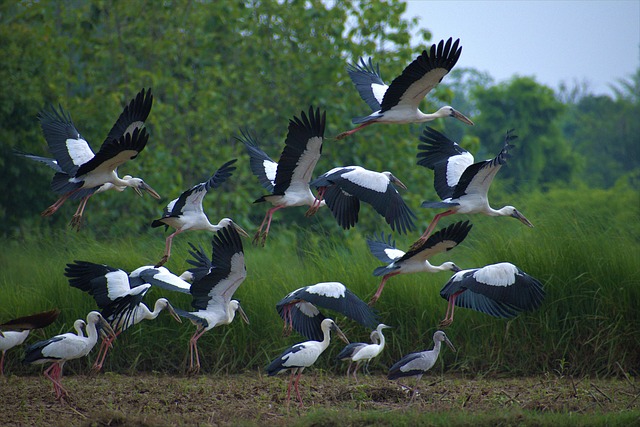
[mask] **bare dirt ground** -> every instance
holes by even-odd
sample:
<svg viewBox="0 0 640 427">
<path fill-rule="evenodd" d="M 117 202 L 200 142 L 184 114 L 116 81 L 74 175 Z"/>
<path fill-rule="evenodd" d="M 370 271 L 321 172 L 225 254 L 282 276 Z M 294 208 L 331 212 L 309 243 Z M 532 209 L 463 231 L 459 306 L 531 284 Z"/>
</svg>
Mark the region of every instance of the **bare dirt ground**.
<svg viewBox="0 0 640 427">
<path fill-rule="evenodd" d="M 0 380 L 0 426 L 41 426 L 64 425 L 113 426 L 136 425 L 305 425 L 305 417 L 319 410 L 358 412 L 381 416 L 382 424 L 389 425 L 389 414 L 466 412 L 470 414 L 512 410 L 520 412 L 594 414 L 611 413 L 640 410 L 640 387 L 634 378 L 600 380 L 587 378 L 575 379 L 550 375 L 536 378 L 484 378 L 468 379 L 449 375 L 424 377 L 420 384 L 420 393 L 413 402 L 409 402 L 409 394 L 397 382 L 388 380 L 381 374 L 360 376 L 359 384 L 342 376 L 316 371 L 303 374 L 300 387 L 305 406 L 299 409 L 294 396 L 288 411 L 285 402 L 288 376 L 268 377 L 261 373 L 221 376 L 201 375 L 193 377 L 157 374 L 146 374 L 131 376 L 107 373 L 94 376 L 70 375 L 63 378 L 63 384 L 71 396 L 63 403 L 56 401 L 50 382 L 41 376 L 9 376 Z M 370 421 L 360 425 L 378 424 Z"/>
</svg>

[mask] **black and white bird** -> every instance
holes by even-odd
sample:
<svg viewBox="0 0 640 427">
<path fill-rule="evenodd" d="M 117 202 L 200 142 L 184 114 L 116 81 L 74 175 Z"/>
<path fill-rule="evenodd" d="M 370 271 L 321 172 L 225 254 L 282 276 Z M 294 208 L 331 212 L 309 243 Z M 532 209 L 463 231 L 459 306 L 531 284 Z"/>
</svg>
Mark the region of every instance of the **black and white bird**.
<svg viewBox="0 0 640 427">
<path fill-rule="evenodd" d="M 212 254 L 210 262 L 204 253 L 199 252 L 195 261 L 189 261 L 195 267 L 189 273 L 185 272 L 180 276 L 194 279 L 189 291 L 192 296 L 192 307 L 198 311 L 190 312 L 176 308 L 178 314 L 188 319 L 196 326 L 196 330 L 189 343 L 190 363 L 189 372 L 196 373 L 200 370 L 200 362 L 197 344 L 198 339 L 206 332 L 217 326 L 230 324 L 234 319 L 237 312 L 248 325 L 249 321 L 238 300 L 231 299 L 238 288 L 246 278 L 246 269 L 243 248 L 240 235 L 234 226 L 227 225 L 215 233 L 212 239 Z"/>
<path fill-rule="evenodd" d="M 28 347 L 25 351 L 25 356 L 22 363 L 35 364 L 41 364 L 53 362 L 51 366 L 44 371 L 44 376 L 52 381 L 57 400 L 62 401 L 68 393 L 62 386 L 61 381 L 63 367 L 66 361 L 83 357 L 89 354 L 97 342 L 98 336 L 98 325 L 106 331 L 111 336 L 115 335 L 109 324 L 102 316 L 99 312 L 93 311 L 87 315 L 86 325 L 87 337 L 83 336 L 79 321 L 73 324 L 79 334 L 68 333 L 57 335 L 49 339 L 38 342 Z"/>
<path fill-rule="evenodd" d="M 38 115 L 41 127 L 51 153 L 62 171 L 55 174 L 51 184 L 52 190 L 62 196 L 54 204 L 42 212 L 41 216 L 49 216 L 55 213 L 66 200 L 80 191 L 83 195 L 80 204 L 71 221 L 72 227 L 80 227 L 84 208 L 88 200 L 103 184 L 110 183 L 117 187 L 132 187 L 139 195 L 143 189 L 156 198 L 161 196 L 140 178 L 118 178 L 117 168 L 128 160 L 135 158 L 146 146 L 148 135 L 143 127 L 151 108 L 153 98 L 150 92 L 143 89 L 125 108 L 110 131 L 98 152 L 94 154 L 86 140 L 82 137 L 71 120 L 71 115 L 60 107 L 59 111 L 52 106 L 49 110 L 43 110 Z"/>
<path fill-rule="evenodd" d="M 152 311 L 143 302 L 143 298 L 152 285 L 167 289 L 184 288 L 188 291 L 190 284 L 182 280 L 164 267 L 143 266 L 133 271 L 129 274 L 123 270 L 106 265 L 83 261 L 75 261 L 66 265 L 65 276 L 69 278 L 69 285 L 90 294 L 95 300 L 101 311 L 102 316 L 107 320 L 115 332 L 113 339 L 109 338 L 103 339 L 93 367 L 97 371 L 101 370 L 108 351 L 116 337 L 129 328 L 145 320 L 154 320 L 165 308 L 177 322 L 182 322 L 167 298 L 157 298 Z"/>
<path fill-rule="evenodd" d="M 456 349 L 443 331 L 436 331 L 433 336 L 434 346 L 433 350 L 411 353 L 403 357 L 390 368 L 388 375 L 388 380 L 393 380 L 405 377 L 416 377 L 416 382 L 412 391 L 411 402 L 415 398 L 419 381 L 426 372 L 433 367 L 437 360 L 441 347 L 442 342 L 446 343 L 452 351 L 456 352 Z"/>
<path fill-rule="evenodd" d="M 349 361 L 346 376 L 349 377 L 353 363 L 352 357 L 360 350 L 370 344 L 365 342 L 351 342 L 344 347 L 336 357 L 336 360 L 341 361 Z M 380 339 L 377 330 L 373 330 L 370 335 L 371 344 L 380 344 Z"/>
<path fill-rule="evenodd" d="M 543 286 L 539 281 L 521 270 L 511 263 L 504 262 L 485 266 L 481 268 L 463 270 L 453 275 L 440 291 L 441 297 L 448 301 L 447 311 L 444 319 L 440 322 L 440 326 L 449 326 L 453 321 L 455 306 L 467 308 L 500 318 L 513 318 L 523 311 L 532 311 L 540 307 L 545 297 Z"/>
<path fill-rule="evenodd" d="M 27 338 L 31 330 L 36 329 L 43 328 L 54 322 L 57 318 L 60 312 L 59 310 L 51 310 L 44 312 L 38 313 L 13 319 L 0 325 L 0 350 L 2 354 L 0 358 L 0 376 L 4 376 L 4 361 L 6 351 L 14 347 L 21 345 Z"/>
<path fill-rule="evenodd" d="M 314 285 L 302 287 L 290 293 L 277 303 L 276 308 L 277 312 L 284 321 L 285 330 L 292 329 L 311 340 L 322 340 L 322 333 L 321 324 L 326 317 L 319 311 L 318 307 L 335 311 L 370 329 L 374 329 L 379 324 L 378 315 L 363 301 L 341 283 L 337 282 L 322 282 Z"/>
<path fill-rule="evenodd" d="M 246 232 L 229 218 L 224 218 L 215 225 L 211 224 L 203 209 L 202 203 L 204 198 L 210 189 L 216 189 L 225 182 L 236 168 L 232 165 L 238 160 L 234 159 L 223 164 L 207 181 L 198 184 L 183 192 L 178 198 L 173 200 L 165 207 L 162 217 L 153 221 L 151 227 L 156 227 L 165 226 L 165 229 L 171 226 L 177 230 L 169 235 L 166 239 L 165 253 L 161 260 L 156 264 L 156 268 L 162 266 L 170 258 L 172 241 L 175 236 L 187 230 L 205 230 L 214 232 L 228 225 L 233 225 L 241 235 L 248 237 Z"/>
<path fill-rule="evenodd" d="M 244 143 L 251 158 L 251 165 L 253 173 L 257 176 L 263 186 L 269 190 L 271 194 L 259 198 L 253 203 L 270 202 L 273 206 L 267 212 L 254 238 L 254 243 L 260 242 L 265 243 L 270 227 L 273 214 L 279 209 L 296 206 L 312 206 L 317 199 L 308 186 L 316 164 L 321 154 L 326 118 L 326 112 L 310 107 L 308 115 L 301 111 L 300 118 L 296 117 L 290 119 L 284 148 L 277 164 L 258 148 L 254 140 L 246 132 L 239 140 Z"/>
<path fill-rule="evenodd" d="M 426 230 L 416 244 L 419 244 L 427 238 L 434 229 L 438 221 L 443 217 L 457 213 L 464 214 L 474 214 L 478 213 L 490 216 L 507 216 L 514 217 L 529 227 L 533 227 L 529 220 L 513 206 L 505 206 L 500 209 L 493 209 L 488 203 L 488 190 L 495 176 L 509 156 L 508 150 L 512 148 L 511 141 L 517 138 L 512 129 L 506 133 L 502 150 L 495 158 L 474 163 L 474 158 L 472 154 L 439 132 L 427 126 L 421 136 L 417 164 L 434 170 L 434 185 L 436 192 L 443 201 L 437 202 L 423 202 L 421 207 L 434 208 L 446 208 L 447 210 L 436 215 Z"/>
<path fill-rule="evenodd" d="M 438 118 L 453 117 L 469 125 L 473 125 L 472 121 L 462 114 L 449 106 L 444 106 L 434 113 L 424 114 L 419 109 L 419 105 L 425 96 L 440 83 L 442 79 L 456 64 L 463 48 L 459 46 L 459 38 L 454 43 L 450 37 L 446 43 L 442 39 L 437 45 L 433 44 L 429 50 L 425 50 L 411 63 L 404 69 L 401 75 L 395 78 L 388 87 L 382 80 L 378 66 L 374 66 L 370 57 L 368 64 L 360 57 L 360 64 L 347 66 L 347 70 L 361 97 L 374 112 L 370 115 L 352 119 L 353 123 L 360 125 L 349 131 L 344 132 L 336 137 L 342 139 L 373 123 L 416 123 L 432 121 Z"/>
<path fill-rule="evenodd" d="M 348 372 L 352 362 L 357 363 L 352 373 L 357 383 L 357 372 L 360 365 L 364 363 L 367 364 L 374 358 L 381 354 L 385 346 L 385 338 L 382 332 L 382 329 L 389 328 L 391 327 L 384 324 L 379 324 L 376 329 L 376 337 L 379 341 L 359 347 L 350 357 L 351 361 L 349 365 Z M 347 351 L 347 346 L 343 351 L 343 352 Z M 337 358 L 341 359 L 341 353 Z"/>
<path fill-rule="evenodd" d="M 287 407 L 289 404 L 291 391 L 291 387 L 294 382 L 294 375 L 296 375 L 295 383 L 294 387 L 298 398 L 300 407 L 303 407 L 303 401 L 299 391 L 299 383 L 301 375 L 304 369 L 313 365 L 321 354 L 326 350 L 330 343 L 330 332 L 334 331 L 341 339 L 347 343 L 349 342 L 344 334 L 332 319 L 326 318 L 321 322 L 322 338 L 320 341 L 313 340 L 296 344 L 288 348 L 278 357 L 271 362 L 266 368 L 268 375 L 273 376 L 281 372 L 291 371 L 291 374 L 287 390 Z"/>
<path fill-rule="evenodd" d="M 415 215 L 406 204 L 393 184 L 403 189 L 408 188 L 389 171 L 379 172 L 368 170 L 359 166 L 347 166 L 334 168 L 312 181 L 309 186 L 319 189 L 315 204 L 308 210 L 307 215 L 313 215 L 318 210 L 320 201 L 324 200 L 338 222 L 344 229 L 348 229 L 357 223 L 360 206 L 360 201 L 368 203 L 383 217 L 393 230 L 403 233 L 414 229 L 413 219 Z"/>
<path fill-rule="evenodd" d="M 387 280 L 396 275 L 423 272 L 435 273 L 443 271 L 450 271 L 457 272 L 461 270 L 457 265 L 450 261 L 437 265 L 433 265 L 427 260 L 439 253 L 449 251 L 461 243 L 466 237 L 472 226 L 468 221 L 458 222 L 440 230 L 414 249 L 410 249 L 407 253 L 397 249 L 390 235 L 385 239 L 384 234 L 366 239 L 370 252 L 377 258 L 389 265 L 376 268 L 373 272 L 374 276 L 382 276 L 382 280 L 376 292 L 368 304 L 374 304 L 380 297 Z"/>
</svg>

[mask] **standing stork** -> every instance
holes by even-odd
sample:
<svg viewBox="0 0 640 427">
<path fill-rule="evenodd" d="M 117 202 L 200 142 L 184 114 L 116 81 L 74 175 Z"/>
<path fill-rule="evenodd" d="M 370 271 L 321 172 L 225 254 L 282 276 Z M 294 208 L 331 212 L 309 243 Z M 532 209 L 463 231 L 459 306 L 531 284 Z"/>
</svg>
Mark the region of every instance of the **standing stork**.
<svg viewBox="0 0 640 427">
<path fill-rule="evenodd" d="M 143 298 L 152 285 L 173 289 L 178 286 L 187 289 L 191 286 L 173 274 L 163 267 L 157 269 L 151 266 L 143 266 L 128 274 L 123 270 L 106 265 L 93 263 L 85 261 L 75 261 L 65 267 L 65 276 L 69 278 L 69 285 L 90 294 L 94 298 L 104 317 L 115 332 L 114 336 L 103 339 L 93 367 L 97 371 L 101 370 L 108 351 L 116 337 L 129 328 L 145 320 L 154 320 L 165 308 L 177 322 L 181 321 L 174 309 L 166 298 L 159 298 L 155 303 L 152 311 L 143 302 Z"/>
<path fill-rule="evenodd" d="M 368 203 L 383 217 L 393 230 L 404 233 L 415 228 L 412 219 L 416 217 L 406 204 L 393 184 L 403 189 L 408 188 L 389 171 L 379 172 L 371 171 L 358 166 L 347 166 L 334 168 L 312 181 L 309 185 L 318 189 L 317 201 L 307 212 L 307 216 L 315 214 L 320 206 L 320 201 L 326 198 L 326 203 L 338 222 L 344 229 L 348 229 L 357 222 L 360 205 L 360 201 Z"/>
<path fill-rule="evenodd" d="M 177 230 L 166 238 L 165 254 L 155 267 L 159 267 L 167 262 L 170 256 L 172 241 L 175 236 L 187 230 L 206 230 L 215 232 L 225 226 L 232 225 L 244 236 L 248 237 L 247 233 L 229 218 L 224 218 L 215 225 L 211 224 L 202 207 L 203 200 L 209 190 L 217 188 L 225 182 L 236 168 L 231 166 L 238 159 L 234 159 L 223 164 L 207 181 L 198 184 L 183 192 L 178 198 L 173 200 L 165 207 L 162 217 L 153 221 L 150 227 L 171 226 Z"/>
<path fill-rule="evenodd" d="M 267 212 L 254 238 L 254 243 L 266 242 L 273 214 L 279 209 L 296 206 L 313 206 L 316 198 L 309 188 L 309 184 L 313 171 L 320 156 L 323 142 L 326 118 L 326 112 L 321 113 L 319 108 L 315 110 L 310 106 L 308 115 L 303 112 L 289 121 L 288 132 L 285 142 L 285 146 L 277 165 L 263 152 L 259 149 L 248 133 L 243 133 L 243 137 L 238 139 L 244 143 L 251 158 L 251 164 L 252 170 L 265 188 L 272 188 L 271 194 L 257 199 L 254 203 L 269 201 L 273 206 Z M 275 165 L 275 174 L 272 173 Z"/>
<path fill-rule="evenodd" d="M 326 318 L 321 322 L 322 337 L 321 341 L 312 340 L 296 344 L 288 348 L 278 357 L 271 362 L 266 368 L 268 375 L 273 376 L 280 372 L 291 371 L 287 392 L 287 408 L 290 401 L 291 387 L 294 382 L 294 375 L 296 375 L 295 383 L 294 387 L 298 398 L 300 407 L 304 406 L 299 390 L 299 383 L 301 375 L 304 369 L 313 365 L 321 354 L 326 350 L 330 342 L 330 332 L 334 331 L 341 339 L 347 343 L 349 342 L 344 334 L 332 319 Z"/>
<path fill-rule="evenodd" d="M 379 355 L 383 350 L 385 346 L 385 338 L 382 333 L 382 329 L 389 328 L 391 327 L 384 324 L 379 324 L 376 329 L 377 335 L 379 338 L 379 342 L 366 345 L 357 351 L 351 358 L 352 361 L 357 363 L 353 372 L 353 376 L 357 384 L 358 381 L 357 378 L 357 371 L 361 363 L 365 363 L 368 364 L 371 360 Z"/>
<path fill-rule="evenodd" d="M 464 214 L 474 214 L 479 213 L 490 216 L 510 216 L 517 219 L 529 227 L 533 227 L 532 223 L 513 206 L 506 206 L 500 209 L 493 209 L 488 203 L 488 190 L 496 174 L 509 156 L 508 150 L 513 147 L 510 142 L 517 138 L 511 129 L 506 133 L 502 150 L 495 158 L 474 163 L 474 157 L 467 151 L 441 133 L 427 126 L 419 140 L 425 144 L 420 144 L 417 164 L 434 170 L 434 187 L 442 202 L 423 202 L 421 207 L 434 208 L 445 208 L 449 210 L 437 214 L 421 237 L 414 245 L 420 244 L 426 240 L 442 217 L 457 213 Z"/>
<path fill-rule="evenodd" d="M 74 323 L 74 327 L 78 330 L 79 334 L 68 333 L 57 335 L 49 339 L 38 342 L 28 347 L 24 358 L 23 363 L 34 364 L 41 364 L 53 362 L 51 366 L 44 371 L 44 376 L 52 381 L 57 399 L 61 401 L 69 394 L 62 386 L 61 381 L 63 367 L 66 361 L 83 357 L 89 354 L 97 342 L 98 336 L 96 325 L 100 325 L 109 335 L 113 336 L 114 332 L 109 324 L 102 316 L 99 312 L 93 311 L 87 315 L 86 327 L 87 335 L 83 337 L 79 322 Z"/>
<path fill-rule="evenodd" d="M 89 198 L 104 184 L 110 183 L 118 187 L 132 187 L 140 196 L 143 189 L 159 200 L 159 194 L 139 178 L 126 177 L 118 178 L 117 168 L 128 160 L 136 157 L 146 146 L 148 135 L 143 127 L 151 108 L 153 98 L 150 90 L 145 93 L 144 88 L 125 108 L 110 131 L 98 152 L 94 154 L 86 140 L 82 137 L 71 120 L 71 115 L 60 107 L 59 111 L 52 106 L 49 110 L 43 110 L 38 115 L 41 127 L 49 148 L 62 172 L 58 172 L 54 175 L 51 185 L 52 190 L 62 196 L 40 215 L 49 216 L 55 213 L 67 199 L 84 190 L 95 190 L 85 192 L 71 222 L 72 227 L 80 227 L 84 208 Z"/>
<path fill-rule="evenodd" d="M 302 287 L 290 293 L 277 303 L 276 308 L 280 316 L 284 321 L 285 330 L 292 329 L 311 340 L 322 340 L 322 331 L 321 327 L 323 320 L 327 318 L 318 310 L 317 306 L 338 312 L 366 327 L 372 329 L 376 327 L 379 323 L 377 314 L 363 301 L 341 283 L 337 282 L 322 282 L 314 285 Z"/>
<path fill-rule="evenodd" d="M 6 351 L 14 347 L 22 344 L 28 336 L 31 330 L 36 329 L 43 328 L 49 325 L 55 321 L 60 313 L 58 309 L 34 314 L 13 319 L 0 325 L 0 350 L 2 354 L 0 358 L 0 376 L 4 376 L 4 361 Z"/>
<path fill-rule="evenodd" d="M 374 270 L 374 276 L 382 276 L 382 280 L 376 292 L 370 301 L 370 305 L 375 304 L 381 295 L 382 291 L 387 280 L 396 275 L 423 272 L 435 273 L 443 271 L 450 271 L 457 272 L 461 270 L 454 262 L 446 262 L 437 266 L 431 264 L 428 259 L 439 253 L 451 250 L 463 241 L 472 227 L 468 221 L 456 223 L 435 233 L 420 245 L 406 253 L 395 248 L 395 242 L 391 242 L 391 234 L 385 239 L 384 234 L 381 233 L 380 237 L 374 236 L 374 240 L 368 237 L 367 242 L 371 253 L 383 262 L 389 265 L 379 267 Z"/>
<path fill-rule="evenodd" d="M 411 353 L 403 357 L 390 368 L 387 379 L 392 380 L 404 377 L 416 376 L 416 383 L 412 390 L 412 394 L 410 402 L 415 398 L 419 381 L 426 372 L 433 367 L 438 358 L 441 347 L 441 343 L 444 342 L 449 346 L 452 351 L 456 352 L 456 349 L 443 331 L 436 331 L 433 336 L 434 346 L 433 350 Z"/>
<path fill-rule="evenodd" d="M 238 300 L 231 299 L 234 293 L 246 278 L 246 269 L 242 244 L 240 236 L 234 226 L 227 225 L 215 233 L 212 240 L 212 254 L 210 262 L 202 263 L 197 261 L 206 257 L 203 253 L 199 253 L 196 261 L 191 263 L 198 266 L 187 275 L 183 273 L 182 277 L 196 278 L 190 288 L 190 292 L 192 296 L 192 307 L 198 311 L 192 312 L 176 309 L 177 314 L 188 319 L 196 326 L 196 330 L 189 343 L 190 363 L 189 372 L 196 373 L 200 370 L 200 362 L 197 344 L 198 339 L 207 331 L 217 326 L 230 324 L 234 319 L 237 311 L 248 325 L 249 321 Z M 196 274 L 203 271 L 207 274 Z"/>
<path fill-rule="evenodd" d="M 441 82 L 442 78 L 454 67 L 460 56 L 462 49 L 459 45 L 459 39 L 452 43 L 452 37 L 445 43 L 442 39 L 437 45 L 433 44 L 429 50 L 425 50 L 396 77 L 388 87 L 381 78 L 378 65 L 374 67 L 370 57 L 368 64 L 360 57 L 360 64 L 347 66 L 347 70 L 361 97 L 374 112 L 370 115 L 353 119 L 353 124 L 360 124 L 356 128 L 339 134 L 336 139 L 341 139 L 356 132 L 365 127 L 375 123 L 416 123 L 432 121 L 438 118 L 453 117 L 469 125 L 474 124 L 471 120 L 450 106 L 444 106 L 434 113 L 424 114 L 419 109 L 419 104 L 426 95 Z"/>
<path fill-rule="evenodd" d="M 341 361 L 349 360 L 346 376 L 349 377 L 350 375 L 351 367 L 353 363 L 353 356 L 359 352 L 360 350 L 369 345 L 369 343 L 363 342 L 353 342 L 346 345 L 340 352 L 336 357 L 336 360 Z M 373 330 L 370 334 L 370 339 L 372 344 L 380 344 L 380 339 L 377 330 Z"/>
<path fill-rule="evenodd" d="M 474 269 L 463 270 L 453 275 L 440 292 L 441 297 L 448 301 L 447 311 L 444 319 L 440 322 L 440 326 L 449 326 L 453 321 L 455 306 L 467 308 L 500 318 L 513 318 L 523 311 L 531 311 L 540 307 L 545 296 L 545 292 L 541 283 L 536 279 L 521 270 L 511 263 L 504 262 Z"/>
</svg>

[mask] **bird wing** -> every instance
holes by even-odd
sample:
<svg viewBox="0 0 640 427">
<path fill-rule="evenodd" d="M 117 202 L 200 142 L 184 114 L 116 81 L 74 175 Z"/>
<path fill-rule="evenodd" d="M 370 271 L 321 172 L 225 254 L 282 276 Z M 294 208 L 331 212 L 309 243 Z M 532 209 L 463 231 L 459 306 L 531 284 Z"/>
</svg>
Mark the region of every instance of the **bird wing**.
<svg viewBox="0 0 640 427">
<path fill-rule="evenodd" d="M 309 339 L 321 341 L 324 337 L 321 328 L 321 323 L 326 318 L 312 303 L 297 299 L 295 295 L 289 294 L 276 304 L 276 309 L 281 318 L 286 321 L 290 319 L 292 328 L 297 332 Z"/>
<path fill-rule="evenodd" d="M 422 352 L 414 352 L 416 353 L 411 353 L 404 356 L 391 367 L 388 374 L 388 379 L 392 380 L 403 377 L 419 375 L 424 373 L 424 369 L 422 367 Z"/>
<path fill-rule="evenodd" d="M 370 57 L 367 64 L 362 57 L 360 63 L 352 64 L 348 64 L 347 71 L 352 81 L 355 85 L 361 97 L 369 106 L 375 112 L 381 110 L 381 105 L 384 95 L 388 88 L 382 79 L 379 70 L 379 65 L 374 66 Z"/>
<path fill-rule="evenodd" d="M 228 303 L 235 292 L 246 277 L 246 270 L 243 249 L 241 239 L 234 226 L 230 224 L 217 231 L 212 238 L 212 254 L 211 263 L 213 267 L 207 275 L 191 284 L 192 306 L 197 309 L 209 309 L 221 301 Z"/>
<path fill-rule="evenodd" d="M 78 177 L 93 171 L 102 171 L 105 173 L 114 170 L 128 160 L 133 159 L 145 148 L 149 135 L 144 128 L 140 129 L 136 128 L 132 133 L 127 133 L 116 140 L 105 141 L 96 155 L 90 160 L 79 167 L 74 176 Z"/>
<path fill-rule="evenodd" d="M 117 298 L 109 305 L 101 310 L 101 314 L 109 323 L 115 331 L 122 331 L 135 324 L 135 314 L 139 306 L 143 302 L 143 298 L 147 291 L 152 286 L 149 284 L 145 284 L 137 288 L 133 293 Z"/>
<path fill-rule="evenodd" d="M 58 164 L 58 163 L 55 159 L 51 158 L 44 157 L 31 154 L 22 152 L 14 149 L 13 151 L 15 155 L 21 156 L 44 164 L 52 169 L 56 172 L 63 172 L 62 168 Z"/>
<path fill-rule="evenodd" d="M 276 172 L 278 165 L 278 163 L 274 161 L 263 151 L 258 147 L 255 140 L 248 131 L 241 130 L 242 137 L 236 137 L 237 140 L 243 143 L 250 157 L 250 165 L 252 172 L 258 179 L 262 186 L 271 193 L 273 193 L 275 182 Z"/>
<path fill-rule="evenodd" d="M 357 343 L 351 343 L 346 345 L 340 352 L 336 357 L 336 360 L 342 360 L 351 359 L 357 352 L 369 344 L 359 342 Z"/>
<path fill-rule="evenodd" d="M 373 237 L 367 238 L 367 244 L 371 253 L 380 261 L 388 264 L 405 255 L 403 251 L 396 249 L 395 245 L 395 241 L 392 241 L 392 237 L 390 233 L 386 239 L 384 233 L 381 232 L 378 237 L 375 233 Z"/>
<path fill-rule="evenodd" d="M 118 298 L 129 294 L 131 291 L 128 274 L 125 271 L 102 264 L 98 264 L 85 261 L 75 261 L 66 265 L 65 272 L 65 276 L 69 278 L 69 285 L 89 293 L 95 300 L 98 306 L 102 309 L 106 308 Z"/>
<path fill-rule="evenodd" d="M 448 251 L 460 244 L 466 237 L 472 226 L 468 221 L 459 221 L 433 234 L 422 244 L 416 248 L 409 251 L 401 258 L 396 262 L 404 261 L 413 258 L 421 261 L 425 261 L 437 253 Z"/>
<path fill-rule="evenodd" d="M 83 139 L 73 123 L 70 114 L 59 105 L 59 112 L 52 105 L 49 110 L 44 110 L 37 114 L 46 141 L 50 151 L 56 160 L 61 169 L 70 176 L 74 176 L 81 165 L 85 164 L 94 158 L 94 154 L 86 140 Z"/>
<path fill-rule="evenodd" d="M 445 75 L 451 70 L 458 60 L 462 49 L 459 45 L 459 39 L 452 43 L 452 38 L 448 38 L 446 45 L 443 39 L 436 45 L 432 45 L 429 51 L 425 50 L 411 63 L 404 69 L 400 76 L 394 79 L 387 90 L 381 103 L 381 113 L 395 108 L 404 108 L 417 109 L 421 101 L 433 88 L 437 86 Z"/>
<path fill-rule="evenodd" d="M 188 258 L 187 262 L 195 267 L 186 270 L 191 274 L 192 278 L 188 280 L 192 280 L 194 282 L 198 281 L 208 274 L 211 270 L 213 266 L 209 257 L 204 251 L 201 245 L 198 249 L 193 244 L 189 242 L 190 247 L 189 254 L 196 259 L 190 260 Z M 186 272 L 181 275 L 182 278 Z"/>
<path fill-rule="evenodd" d="M 190 293 L 191 284 L 183 280 L 179 277 L 172 273 L 165 267 L 144 266 L 132 271 L 129 275 L 130 281 L 137 277 L 142 283 L 146 283 L 164 289 L 185 293 Z"/>
<path fill-rule="evenodd" d="M 324 199 L 327 205 L 340 226 L 345 229 L 349 229 L 357 224 L 360 205 L 358 198 L 344 191 L 336 185 L 331 185 L 326 188 L 324 195 Z"/>
<path fill-rule="evenodd" d="M 4 323 L 0 324 L 0 330 L 7 331 L 16 331 L 29 330 L 46 327 L 55 321 L 60 313 L 61 310 L 55 309 L 53 310 L 47 311 L 12 319 Z"/>
<path fill-rule="evenodd" d="M 473 155 L 456 143 L 434 129 L 426 126 L 420 138 L 421 143 L 418 147 L 419 151 L 417 155 L 418 160 L 417 164 L 428 168 L 434 170 L 434 185 L 436 192 L 441 199 L 446 199 L 452 196 L 454 190 L 465 170 L 474 163 L 474 159 Z"/>
<path fill-rule="evenodd" d="M 509 143 L 517 138 L 512 129 L 507 132 L 505 138 L 503 147 L 499 154 L 493 159 L 475 163 L 468 167 L 466 169 L 460 178 L 451 196 L 454 200 L 468 194 L 473 194 L 486 195 L 494 177 L 510 155 L 508 152 L 514 146 Z"/>
<path fill-rule="evenodd" d="M 146 93 L 144 88 L 126 106 L 109 132 L 104 143 L 114 140 L 119 140 L 125 133 L 133 133 L 134 130 L 142 128 L 149 115 L 153 102 L 153 98 L 150 88 Z"/>
<path fill-rule="evenodd" d="M 273 194 L 283 195 L 294 183 L 298 186 L 308 187 L 315 166 L 321 154 L 326 118 L 326 111 L 321 114 L 319 108 L 314 111 L 310 106 L 308 117 L 303 111 L 299 117 L 295 117 L 289 121 L 288 133 L 285 142 L 285 146 L 278 163 Z"/>
</svg>

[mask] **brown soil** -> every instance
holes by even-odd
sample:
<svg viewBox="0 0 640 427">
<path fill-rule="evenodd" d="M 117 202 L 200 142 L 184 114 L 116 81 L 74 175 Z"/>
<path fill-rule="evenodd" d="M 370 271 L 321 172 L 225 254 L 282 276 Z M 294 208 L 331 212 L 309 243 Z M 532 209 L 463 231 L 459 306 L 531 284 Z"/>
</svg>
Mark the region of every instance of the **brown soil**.
<svg viewBox="0 0 640 427">
<path fill-rule="evenodd" d="M 300 387 L 305 406 L 299 409 L 294 395 L 288 412 L 285 399 L 288 376 L 268 377 L 260 373 L 223 376 L 198 375 L 193 377 L 150 374 L 131 376 L 107 373 L 94 376 L 72 375 L 63 378 L 63 384 L 70 394 L 65 402 L 56 402 L 51 384 L 42 376 L 9 376 L 0 380 L 0 426 L 103 425 L 117 426 L 132 425 L 287 425 L 318 409 L 357 411 L 382 414 L 397 411 L 439 412 L 464 411 L 470 413 L 512 410 L 522 411 L 593 414 L 640 409 L 640 389 L 632 378 L 604 380 L 563 378 L 552 376 L 533 378 L 503 379 L 492 378 L 466 379 L 447 375 L 424 377 L 420 384 L 420 393 L 413 402 L 409 402 L 409 393 L 394 381 L 389 381 L 382 375 L 360 376 L 358 385 L 352 380 L 318 371 L 310 371 L 302 376 Z"/>
</svg>

